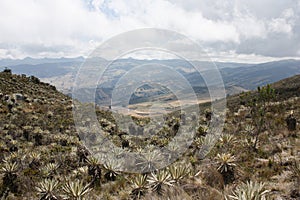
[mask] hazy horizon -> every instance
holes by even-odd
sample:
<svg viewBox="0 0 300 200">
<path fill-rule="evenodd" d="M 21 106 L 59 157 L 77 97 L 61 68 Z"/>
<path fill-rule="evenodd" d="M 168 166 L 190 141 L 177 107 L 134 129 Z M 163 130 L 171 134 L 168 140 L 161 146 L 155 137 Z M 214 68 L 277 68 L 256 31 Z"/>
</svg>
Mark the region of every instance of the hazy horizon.
<svg viewBox="0 0 300 200">
<path fill-rule="evenodd" d="M 288 61 L 289 60 L 300 61 L 300 58 L 286 57 L 282 57 L 284 58 L 278 58 L 262 60 L 256 61 L 258 60 L 244 60 L 246 61 L 240 60 L 224 60 L 220 59 L 194 60 L 189 60 L 191 61 L 208 62 L 225 63 L 247 64 L 260 64 L 272 62 Z M 0 61 L 6 61 L 4 60 L 11 61 L 24 61 L 28 59 L 39 60 L 54 60 L 67 59 L 71 60 L 82 59 L 83 61 L 89 57 L 86 56 L 79 56 L 75 57 L 34 57 L 14 58 L 0 58 Z M 130 59 L 143 61 L 143 60 L 147 61 L 162 60 L 160 61 L 175 60 L 181 60 L 177 58 L 167 58 L 163 59 L 148 57 L 126 57 L 120 59 Z M 108 60 L 106 61 L 110 61 L 112 60 Z"/>
</svg>

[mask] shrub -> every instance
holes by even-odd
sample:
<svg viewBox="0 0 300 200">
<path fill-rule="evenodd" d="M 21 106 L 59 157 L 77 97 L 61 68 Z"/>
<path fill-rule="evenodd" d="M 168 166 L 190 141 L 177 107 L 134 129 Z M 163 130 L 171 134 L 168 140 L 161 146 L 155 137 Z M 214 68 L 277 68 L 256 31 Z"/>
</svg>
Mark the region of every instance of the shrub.
<svg viewBox="0 0 300 200">
<path fill-rule="evenodd" d="M 255 128 L 254 135 L 255 133 L 255 141 L 252 148 L 256 149 L 257 144 L 260 133 L 262 132 L 265 125 L 266 117 L 266 115 L 268 111 L 268 106 L 273 98 L 275 97 L 275 90 L 270 87 L 272 86 L 268 85 L 264 87 L 259 87 L 257 88 L 257 92 L 251 95 L 251 93 L 246 93 L 242 98 L 244 101 L 246 106 L 250 107 L 250 112 L 251 118 Z"/>
</svg>

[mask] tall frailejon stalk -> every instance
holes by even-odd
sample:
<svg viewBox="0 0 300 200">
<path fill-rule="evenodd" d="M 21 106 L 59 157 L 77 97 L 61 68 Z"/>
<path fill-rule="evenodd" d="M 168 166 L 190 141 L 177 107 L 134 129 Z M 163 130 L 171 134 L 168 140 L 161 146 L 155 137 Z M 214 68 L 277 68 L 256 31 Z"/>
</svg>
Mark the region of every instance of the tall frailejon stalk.
<svg viewBox="0 0 300 200">
<path fill-rule="evenodd" d="M 266 115 L 268 111 L 268 107 L 271 101 L 271 100 L 275 98 L 275 90 L 269 85 L 268 85 L 264 87 L 259 87 L 257 88 L 257 92 L 252 95 L 251 93 L 245 93 L 245 94 L 242 98 L 246 106 L 250 107 L 250 113 L 253 124 L 256 127 L 254 135 L 255 139 L 253 146 L 254 149 L 256 149 L 260 133 L 262 132 L 265 125 L 266 119 Z"/>
<path fill-rule="evenodd" d="M 2 162 L 4 162 L 3 166 L 0 168 L 0 172 L 4 174 L 3 181 L 3 183 L 4 187 L 9 189 L 10 191 L 15 192 L 17 191 L 17 186 L 16 182 L 17 178 L 18 164 L 15 162 L 9 160 L 5 160 Z M 0 195 L 2 195 L 1 193 Z"/>
<path fill-rule="evenodd" d="M 106 173 L 105 172 L 104 177 L 107 179 L 105 180 L 111 181 L 115 181 L 117 176 L 118 175 L 120 174 L 122 163 L 121 163 L 118 161 L 117 160 L 108 158 L 105 162 L 104 165 L 104 169 L 105 167 Z"/>
<path fill-rule="evenodd" d="M 136 177 L 131 180 L 133 191 L 132 189 L 131 195 L 133 199 L 140 199 L 146 192 L 148 188 L 147 185 L 147 178 L 148 178 L 146 174 L 144 175 L 140 174 L 139 173 Z"/>
<path fill-rule="evenodd" d="M 92 185 L 94 185 L 96 183 L 100 184 L 101 178 L 101 165 L 100 160 L 95 157 L 91 156 L 90 157 L 89 156 L 87 160 L 88 166 L 88 175 L 92 176 Z"/>
<path fill-rule="evenodd" d="M 228 184 L 234 181 L 235 178 L 234 169 L 236 166 L 235 161 L 236 161 L 234 156 L 230 154 L 222 153 L 217 155 L 218 165 L 219 165 L 217 169 L 223 177 L 225 184 Z"/>
</svg>

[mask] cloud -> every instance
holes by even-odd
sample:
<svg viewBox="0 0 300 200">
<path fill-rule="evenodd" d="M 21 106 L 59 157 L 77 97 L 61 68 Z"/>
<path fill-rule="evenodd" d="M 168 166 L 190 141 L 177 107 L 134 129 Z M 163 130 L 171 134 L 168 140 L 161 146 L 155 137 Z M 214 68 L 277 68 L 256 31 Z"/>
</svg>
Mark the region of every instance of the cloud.
<svg viewBox="0 0 300 200">
<path fill-rule="evenodd" d="M 292 32 L 292 30 L 295 22 L 295 18 L 293 9 L 288 9 L 284 10 L 279 18 L 273 18 L 270 23 L 269 26 L 270 31 L 273 32 L 291 34 Z"/>
<path fill-rule="evenodd" d="M 259 59 L 264 56 L 269 57 L 299 56 L 300 48 L 299 26 L 300 4 L 296 6 L 294 0 L 268 0 L 260 1 L 236 0 L 238 1 L 224 0 L 209 1 L 203 0 L 196 1 L 190 0 L 131 0 L 127 1 L 119 0 L 29 0 L 1 0 L 0 5 L 0 58 L 9 57 L 18 58 L 27 56 L 38 57 L 51 57 L 88 55 L 95 47 L 111 37 L 120 33 L 138 28 L 153 27 L 173 30 L 186 35 L 201 44 L 211 55 L 223 55 L 226 51 L 231 58 L 233 52 L 245 55 L 258 55 Z"/>
</svg>

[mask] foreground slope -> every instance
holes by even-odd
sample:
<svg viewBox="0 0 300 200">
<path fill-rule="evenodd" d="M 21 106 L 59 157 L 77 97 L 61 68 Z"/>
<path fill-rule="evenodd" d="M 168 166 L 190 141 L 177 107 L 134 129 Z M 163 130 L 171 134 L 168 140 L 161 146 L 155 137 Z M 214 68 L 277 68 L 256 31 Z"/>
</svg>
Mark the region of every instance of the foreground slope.
<svg viewBox="0 0 300 200">
<path fill-rule="evenodd" d="M 253 142 L 255 126 L 250 117 L 251 108 L 244 105 L 239 95 L 228 98 L 228 112 L 223 134 L 206 158 L 199 159 L 197 152 L 201 147 L 209 144 L 209 137 L 206 130 L 210 123 L 208 109 L 202 112 L 199 121 L 198 131 L 192 144 L 182 157 L 167 169 L 141 175 L 123 173 L 119 171 L 119 163 L 108 158 L 93 158 L 85 148 L 77 135 L 72 116 L 72 102 L 70 98 L 57 91 L 53 86 L 40 82 L 37 78 L 15 75 L 7 71 L 0 74 L 0 198 L 5 199 L 117 199 L 170 199 L 222 199 L 226 196 L 230 199 L 234 199 L 233 195 L 239 191 L 239 186 L 248 181 L 252 184 L 264 183 L 263 189 L 271 199 L 299 199 L 300 195 L 300 140 L 299 124 L 295 131 L 288 131 L 285 120 L 292 111 L 295 119 L 300 120 L 300 100 L 299 95 L 300 75 L 283 80 L 272 85 L 277 95 L 268 106 L 268 112 L 262 132 L 259 136 L 257 147 L 253 149 Z M 141 127 L 147 123 L 147 118 L 140 119 L 135 118 L 136 123 L 142 125 L 139 129 L 133 131 L 135 135 L 120 131 L 109 111 L 97 110 L 98 119 L 107 137 L 117 145 L 125 150 L 137 152 L 148 148 L 150 152 L 153 146 L 165 146 L 176 133 L 178 127 L 179 117 L 178 113 L 166 116 L 166 121 L 163 128 L 149 136 L 142 136 L 145 130 Z M 150 154 L 154 156 L 146 162 L 155 167 L 159 154 Z M 252 91 L 253 99 L 257 93 Z M 117 155 L 122 157 L 122 150 Z"/>
</svg>

